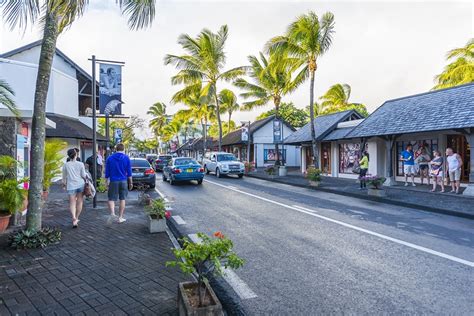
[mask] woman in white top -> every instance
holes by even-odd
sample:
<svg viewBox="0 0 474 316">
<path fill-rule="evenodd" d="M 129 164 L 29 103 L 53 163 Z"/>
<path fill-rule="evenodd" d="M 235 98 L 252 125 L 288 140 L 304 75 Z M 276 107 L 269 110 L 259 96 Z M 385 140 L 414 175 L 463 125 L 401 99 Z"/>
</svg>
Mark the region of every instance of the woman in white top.
<svg viewBox="0 0 474 316">
<path fill-rule="evenodd" d="M 450 180 L 452 189 L 450 193 L 460 194 L 460 187 L 461 171 L 463 163 L 461 158 L 459 154 L 455 153 L 454 152 L 452 148 L 447 148 L 446 151 L 447 160 L 449 180 Z"/>
<path fill-rule="evenodd" d="M 86 177 L 86 173 L 85 168 L 83 163 L 76 161 L 77 153 L 75 149 L 69 149 L 67 153 L 70 160 L 64 164 L 62 174 L 63 189 L 64 187 L 66 189 L 69 196 L 69 203 L 70 211 L 72 216 L 73 224 L 73 228 L 77 228 L 79 220 L 79 216 L 82 210 L 83 204 L 83 194 L 85 181 Z"/>
</svg>

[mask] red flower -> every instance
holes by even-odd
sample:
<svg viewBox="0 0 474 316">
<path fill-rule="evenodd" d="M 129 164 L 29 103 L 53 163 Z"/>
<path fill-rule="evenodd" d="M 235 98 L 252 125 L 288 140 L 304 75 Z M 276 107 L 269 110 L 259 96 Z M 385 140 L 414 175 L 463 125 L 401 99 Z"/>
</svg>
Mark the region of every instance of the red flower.
<svg viewBox="0 0 474 316">
<path fill-rule="evenodd" d="M 218 238 L 223 239 L 225 236 L 221 233 L 223 232 L 218 231 L 214 233 L 214 236 Z"/>
<path fill-rule="evenodd" d="M 171 216 L 171 212 L 170 211 L 166 211 L 165 214 L 166 219 L 169 219 Z"/>
</svg>

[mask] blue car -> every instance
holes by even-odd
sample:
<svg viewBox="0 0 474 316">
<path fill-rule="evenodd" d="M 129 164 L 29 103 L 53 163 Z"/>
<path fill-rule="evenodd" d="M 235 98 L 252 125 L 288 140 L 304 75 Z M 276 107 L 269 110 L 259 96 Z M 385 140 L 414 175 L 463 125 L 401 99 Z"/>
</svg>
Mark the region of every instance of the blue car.
<svg viewBox="0 0 474 316">
<path fill-rule="evenodd" d="M 163 181 L 168 181 L 172 186 L 175 182 L 182 181 L 189 181 L 196 180 L 199 185 L 202 184 L 204 176 L 204 169 L 195 159 L 184 157 L 178 157 L 170 159 L 166 166 L 164 166 L 162 175 Z"/>
</svg>

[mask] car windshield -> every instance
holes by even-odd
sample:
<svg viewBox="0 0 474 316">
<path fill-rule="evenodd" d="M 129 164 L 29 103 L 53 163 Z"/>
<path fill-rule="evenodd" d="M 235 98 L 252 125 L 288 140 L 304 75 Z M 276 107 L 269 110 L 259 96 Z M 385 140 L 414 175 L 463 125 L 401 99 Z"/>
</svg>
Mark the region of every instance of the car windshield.
<svg viewBox="0 0 474 316">
<path fill-rule="evenodd" d="M 150 165 L 148 161 L 146 160 L 138 159 L 135 159 L 131 160 L 131 166 L 134 167 L 145 167 L 150 168 Z"/>
<path fill-rule="evenodd" d="M 221 162 L 222 161 L 235 161 L 237 160 L 235 156 L 231 154 L 228 154 L 224 155 L 218 155 L 217 157 L 217 161 Z"/>
<path fill-rule="evenodd" d="M 198 162 L 196 160 L 192 159 L 184 158 L 186 159 L 176 159 L 174 164 L 177 166 L 188 165 L 194 164 L 198 164 Z"/>
<path fill-rule="evenodd" d="M 158 159 L 163 160 L 167 160 L 171 159 L 171 156 L 159 156 Z"/>
</svg>

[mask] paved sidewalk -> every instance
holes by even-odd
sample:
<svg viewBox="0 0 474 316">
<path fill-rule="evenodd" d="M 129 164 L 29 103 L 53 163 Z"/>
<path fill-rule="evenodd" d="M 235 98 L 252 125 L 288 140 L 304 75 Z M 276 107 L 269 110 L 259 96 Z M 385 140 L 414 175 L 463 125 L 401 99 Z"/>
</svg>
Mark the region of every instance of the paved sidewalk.
<svg viewBox="0 0 474 316">
<path fill-rule="evenodd" d="M 415 187 L 405 187 L 402 182 L 395 186 L 389 187 L 384 187 L 387 192 L 387 197 L 383 198 L 377 198 L 368 196 L 366 190 L 359 190 L 359 183 L 354 179 L 349 179 L 329 177 L 322 177 L 321 186 L 314 189 L 339 194 L 404 206 L 435 212 L 464 217 L 474 219 L 474 197 L 459 195 L 448 193 L 434 193 L 430 192 L 431 187 L 418 185 Z M 275 177 L 268 176 L 263 169 L 259 168 L 255 171 L 247 176 L 262 179 L 296 186 L 312 188 L 308 184 L 307 179 L 303 177 L 300 171 L 293 168 L 288 170 L 288 175 L 285 177 L 273 176 Z M 446 191 L 450 191 L 450 187 L 446 187 Z"/>
<path fill-rule="evenodd" d="M 130 203 L 126 213 L 127 223 L 106 225 L 106 204 L 103 200 L 98 203 L 98 209 L 94 210 L 89 205 L 82 215 L 78 229 L 72 229 L 66 204 L 66 195 L 61 192 L 51 192 L 45 209 L 43 221 L 45 226 L 58 226 L 62 231 L 62 240 L 60 244 L 50 246 L 44 249 L 14 251 L 6 248 L 7 235 L 0 235 L 0 315 L 30 314 L 35 315 L 43 314 L 122 315 L 128 314 L 169 315 L 177 315 L 176 299 L 178 282 L 190 280 L 176 268 L 166 268 L 164 262 L 175 259 L 170 249 L 174 247 L 166 234 L 148 234 L 146 220 L 141 207 L 135 202 Z"/>
</svg>

